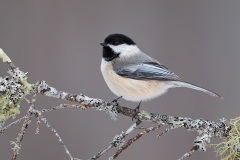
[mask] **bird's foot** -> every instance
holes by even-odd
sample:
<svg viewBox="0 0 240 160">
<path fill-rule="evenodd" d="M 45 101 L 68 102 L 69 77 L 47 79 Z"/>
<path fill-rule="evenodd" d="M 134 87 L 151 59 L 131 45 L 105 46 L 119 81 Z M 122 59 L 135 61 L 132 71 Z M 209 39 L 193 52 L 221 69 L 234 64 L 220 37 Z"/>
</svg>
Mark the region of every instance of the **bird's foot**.
<svg viewBox="0 0 240 160">
<path fill-rule="evenodd" d="M 143 101 L 140 101 L 138 105 L 134 110 L 134 112 L 132 118 L 132 122 L 134 118 L 135 120 L 137 115 L 138 115 L 140 108 L 141 102 Z"/>
<path fill-rule="evenodd" d="M 118 97 L 111 102 L 113 104 L 117 106 L 118 104 L 118 100 L 123 97 L 121 96 L 119 97 Z"/>
</svg>

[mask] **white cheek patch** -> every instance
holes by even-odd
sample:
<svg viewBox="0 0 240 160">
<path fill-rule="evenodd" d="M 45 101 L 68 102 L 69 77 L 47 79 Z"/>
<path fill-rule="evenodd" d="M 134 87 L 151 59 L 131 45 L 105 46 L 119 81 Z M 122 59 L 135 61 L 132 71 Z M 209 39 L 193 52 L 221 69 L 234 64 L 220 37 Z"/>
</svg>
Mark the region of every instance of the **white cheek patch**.
<svg viewBox="0 0 240 160">
<path fill-rule="evenodd" d="M 116 46 L 108 44 L 110 45 L 108 45 L 114 52 L 119 53 L 121 54 L 118 56 L 125 58 L 130 57 L 136 54 L 139 54 L 141 52 L 139 48 L 135 45 L 131 45 L 123 44 Z"/>
<path fill-rule="evenodd" d="M 125 50 L 129 45 L 125 44 L 117 45 L 117 46 L 109 44 L 108 45 L 114 52 L 119 53 Z"/>
</svg>

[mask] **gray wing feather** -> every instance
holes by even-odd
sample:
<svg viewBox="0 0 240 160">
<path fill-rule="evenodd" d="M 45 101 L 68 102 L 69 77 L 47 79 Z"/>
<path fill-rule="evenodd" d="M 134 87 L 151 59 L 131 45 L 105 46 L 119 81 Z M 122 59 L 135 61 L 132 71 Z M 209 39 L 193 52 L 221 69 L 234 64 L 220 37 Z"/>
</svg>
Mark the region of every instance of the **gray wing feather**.
<svg viewBox="0 0 240 160">
<path fill-rule="evenodd" d="M 135 64 L 131 64 L 118 68 L 116 71 L 117 74 L 122 76 L 134 79 L 142 79 L 161 80 L 179 80 L 179 77 L 166 67 L 156 62 L 143 62 L 145 63 Z"/>
</svg>

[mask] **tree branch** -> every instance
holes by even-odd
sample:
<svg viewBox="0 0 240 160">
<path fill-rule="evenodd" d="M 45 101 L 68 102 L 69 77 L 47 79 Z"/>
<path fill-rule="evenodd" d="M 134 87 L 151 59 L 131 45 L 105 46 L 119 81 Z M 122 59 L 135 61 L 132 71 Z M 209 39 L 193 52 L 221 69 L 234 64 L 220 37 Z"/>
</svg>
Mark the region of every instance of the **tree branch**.
<svg viewBox="0 0 240 160">
<path fill-rule="evenodd" d="M 119 147 L 115 154 L 108 159 L 114 159 L 132 144 L 143 136 L 151 131 L 155 131 L 161 126 L 165 125 L 169 126 L 166 131 L 158 135 L 160 136 L 176 128 L 184 128 L 188 131 L 194 131 L 198 133 L 191 150 L 182 156 L 179 160 L 182 160 L 192 155 L 196 150 L 206 151 L 206 146 L 210 143 L 212 138 L 220 138 L 229 137 L 232 126 L 228 124 L 224 118 L 221 119 L 217 122 L 201 119 L 193 119 L 185 117 L 179 117 L 148 112 L 143 110 L 139 111 L 126 107 L 120 105 L 115 102 L 110 103 L 100 99 L 95 98 L 91 98 L 83 94 L 73 94 L 66 92 L 57 90 L 57 89 L 49 85 L 44 81 L 39 81 L 35 84 L 29 84 L 27 81 L 27 74 L 22 71 L 13 64 L 8 56 L 0 49 L 0 58 L 9 65 L 10 69 L 8 71 L 10 77 L 0 78 L 0 133 L 4 133 L 5 130 L 25 119 L 20 132 L 18 135 L 16 142 L 13 142 L 14 146 L 12 160 L 16 160 L 16 159 L 21 147 L 21 143 L 33 117 L 37 118 L 37 127 L 42 122 L 54 133 L 65 150 L 71 160 L 77 160 L 77 158 L 73 158 L 60 136 L 57 132 L 42 114 L 58 109 L 69 108 L 78 108 L 84 110 L 89 108 L 93 108 L 108 113 L 112 119 L 116 120 L 119 113 L 120 114 L 138 120 L 130 128 L 120 134 L 115 136 L 109 146 L 99 152 L 90 159 L 93 160 L 97 159 L 114 147 Z M 35 107 L 36 95 L 39 94 L 49 97 L 66 100 L 66 101 L 73 102 L 77 103 L 73 105 L 67 104 L 61 104 L 61 105 L 45 109 L 39 110 Z M 9 124 L 4 127 L 4 122 L 11 117 L 15 117 L 19 112 L 21 100 L 26 99 L 30 104 L 29 110 L 25 116 Z M 145 130 L 139 133 L 125 143 L 124 140 L 141 122 L 153 122 L 157 124 L 157 126 L 143 129 Z M 25 98 L 27 95 L 32 95 L 32 101 L 30 102 Z M 39 126 L 35 132 L 39 134 Z M 240 127 L 236 127 L 237 128 L 237 132 Z"/>
</svg>

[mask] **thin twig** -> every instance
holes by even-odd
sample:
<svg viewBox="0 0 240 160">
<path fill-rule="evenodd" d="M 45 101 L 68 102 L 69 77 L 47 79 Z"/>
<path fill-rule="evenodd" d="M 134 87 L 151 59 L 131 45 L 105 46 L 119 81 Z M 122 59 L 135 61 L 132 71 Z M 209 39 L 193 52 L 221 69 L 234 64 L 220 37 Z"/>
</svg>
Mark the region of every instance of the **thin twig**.
<svg viewBox="0 0 240 160">
<path fill-rule="evenodd" d="M 111 157 L 110 156 L 109 160 L 115 159 L 126 149 L 134 142 L 141 138 L 142 136 L 150 132 L 150 131 L 154 131 L 160 128 L 161 125 L 157 125 L 159 126 L 151 127 L 146 129 L 142 132 L 138 134 L 132 138 L 127 141 L 122 147 L 118 149 L 116 153 Z"/>
<path fill-rule="evenodd" d="M 47 119 L 42 117 L 40 118 L 42 122 L 46 125 L 46 127 L 50 128 L 50 129 L 58 139 L 58 140 L 60 143 L 64 148 L 66 153 L 69 157 L 71 160 L 74 159 L 68 149 L 64 143 L 62 139 L 56 130 L 56 129 L 53 128 L 47 120 Z"/>
<path fill-rule="evenodd" d="M 34 108 L 36 100 L 36 94 L 34 94 L 31 101 L 31 106 L 29 108 L 28 112 L 26 116 L 27 117 L 24 122 L 21 129 L 20 133 L 18 135 L 16 142 L 12 142 L 13 145 L 14 143 L 13 152 L 14 152 L 12 158 L 12 160 L 16 160 L 17 156 L 18 155 L 21 148 L 21 144 L 23 140 L 24 136 L 25 135 L 29 125 L 30 125 L 32 116 L 34 113 Z"/>
<path fill-rule="evenodd" d="M 183 155 L 180 159 L 177 160 L 183 160 L 189 157 L 196 151 L 199 149 L 199 146 L 195 145 L 197 146 L 193 146 L 191 150 Z"/>
<path fill-rule="evenodd" d="M 22 121 L 22 120 L 27 118 L 29 116 L 26 115 L 18 119 L 13 122 L 12 122 L 1 129 L 0 132 L 1 134 L 5 133 L 3 132 L 10 127 L 11 127 L 16 124 L 17 124 Z"/>
<path fill-rule="evenodd" d="M 31 122 L 31 118 L 33 117 L 30 116 L 26 119 L 25 120 L 22 126 L 20 133 L 18 135 L 16 142 L 12 142 L 13 146 L 14 144 L 13 150 L 14 154 L 13 152 L 12 160 L 16 160 L 17 156 L 18 155 L 21 148 L 21 143 L 23 139 L 23 138 L 26 133 L 28 127 Z"/>
<path fill-rule="evenodd" d="M 141 121 L 136 121 L 134 124 L 129 127 L 126 131 L 121 133 L 120 135 L 116 135 L 110 145 L 101 151 L 99 152 L 90 159 L 91 160 L 95 160 L 99 158 L 109 150 L 114 147 L 121 147 L 121 144 L 122 146 L 124 142 L 123 139 L 133 131 L 137 128 L 136 127 L 142 123 Z"/>
<path fill-rule="evenodd" d="M 89 159 L 91 160 L 95 160 L 99 158 L 108 151 L 114 147 L 113 143 L 112 145 L 111 143 L 109 146 L 99 152 L 91 158 Z"/>
<path fill-rule="evenodd" d="M 59 106 L 55 106 L 47 109 L 44 109 L 40 110 L 41 113 L 48 112 L 59 109 L 71 108 L 84 109 L 82 107 L 78 105 L 68 104 L 60 104 Z"/>
</svg>

